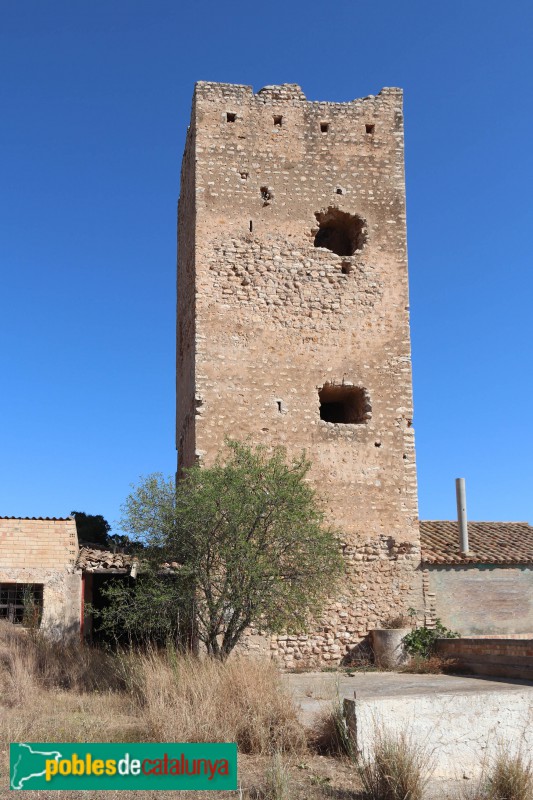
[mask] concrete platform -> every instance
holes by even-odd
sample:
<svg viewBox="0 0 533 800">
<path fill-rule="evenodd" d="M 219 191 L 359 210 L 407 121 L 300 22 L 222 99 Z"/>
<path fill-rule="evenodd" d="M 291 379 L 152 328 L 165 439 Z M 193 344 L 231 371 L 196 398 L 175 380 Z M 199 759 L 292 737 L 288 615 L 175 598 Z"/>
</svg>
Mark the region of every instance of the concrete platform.
<svg viewBox="0 0 533 800">
<path fill-rule="evenodd" d="M 285 674 L 284 679 L 301 710 L 304 724 L 310 724 L 315 715 L 331 705 L 334 701 L 348 699 L 366 700 L 380 698 L 423 696 L 439 694 L 462 695 L 472 693 L 514 692 L 530 692 L 533 702 L 533 681 L 507 679 L 503 678 L 484 678 L 477 676 L 435 675 L 414 675 L 390 672 L 380 672 L 358 673 L 352 676 L 345 673 L 318 673 Z"/>
<path fill-rule="evenodd" d="M 343 703 L 358 750 L 365 756 L 370 755 L 376 733 L 386 730 L 392 733 L 405 733 L 414 744 L 425 749 L 431 762 L 434 777 L 443 780 L 475 780 L 499 747 L 503 747 L 510 753 L 522 750 L 529 754 L 533 749 L 533 685 L 531 681 L 444 675 L 412 675 L 393 673 L 359 673 L 352 675 L 327 673 L 288 674 L 284 678 L 301 710 L 302 721 L 311 728 L 317 715 L 339 701 Z"/>
</svg>

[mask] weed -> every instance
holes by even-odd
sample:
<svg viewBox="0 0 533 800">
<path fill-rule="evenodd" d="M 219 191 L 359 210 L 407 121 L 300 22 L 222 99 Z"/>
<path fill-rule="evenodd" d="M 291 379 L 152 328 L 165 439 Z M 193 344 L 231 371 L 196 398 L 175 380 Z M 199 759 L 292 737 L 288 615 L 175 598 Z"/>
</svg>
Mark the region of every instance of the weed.
<svg viewBox="0 0 533 800">
<path fill-rule="evenodd" d="M 398 615 L 389 617 L 383 620 L 382 627 L 386 629 L 395 629 L 412 628 L 412 621 L 410 617 L 406 615 Z"/>
<path fill-rule="evenodd" d="M 459 671 L 459 665 L 457 659 L 445 659 L 435 655 L 429 656 L 427 658 L 417 654 L 405 665 L 400 668 L 400 672 L 412 674 L 444 674 L 453 673 Z M 464 667 L 460 671 L 465 672 Z"/>
<path fill-rule="evenodd" d="M 365 800 L 422 800 L 424 789 L 428 779 L 429 759 L 427 752 L 423 746 L 415 744 L 405 732 L 394 734 L 376 729 L 373 751 L 370 759 L 361 759 L 358 765 L 358 771 L 363 787 Z"/>
<path fill-rule="evenodd" d="M 324 712 L 319 716 L 315 726 L 315 735 L 312 743 L 315 749 L 320 753 L 338 757 L 347 757 L 353 760 L 355 757 L 355 746 L 347 727 L 342 705 L 337 698 L 328 710 Z"/>
<path fill-rule="evenodd" d="M 472 788 L 463 790 L 460 794 L 461 800 L 533 800 L 533 768 L 530 758 L 526 758 L 521 752 L 511 755 L 501 746 L 492 761 L 486 769 L 478 783 Z"/>
<path fill-rule="evenodd" d="M 434 654 L 437 639 L 442 638 L 459 638 L 459 633 L 452 631 L 444 626 L 438 617 L 435 621 L 435 628 L 429 628 L 424 626 L 418 627 L 413 630 L 403 638 L 406 651 L 413 656 L 419 655 L 423 658 L 427 658 Z"/>
<path fill-rule="evenodd" d="M 270 764 L 266 772 L 265 779 L 265 786 L 261 793 L 262 800 L 289 800 L 291 795 L 290 790 L 290 776 L 288 768 L 283 759 L 282 754 L 278 751 L 273 754 Z"/>
<path fill-rule="evenodd" d="M 83 646 L 77 642 L 51 642 L 38 633 L 31 636 L 6 624 L 0 627 L 0 713 L 3 722 L 8 710 L 11 722 L 21 732 L 12 740 L 75 741 L 113 740 L 121 734 L 119 728 L 127 727 L 125 742 L 140 738 L 145 741 L 237 742 L 242 753 L 267 755 L 277 750 L 287 753 L 307 753 L 307 735 L 298 718 L 296 706 L 283 687 L 279 671 L 272 662 L 233 658 L 225 662 L 208 658 L 200 659 L 166 650 L 130 651 L 114 654 Z"/>
</svg>

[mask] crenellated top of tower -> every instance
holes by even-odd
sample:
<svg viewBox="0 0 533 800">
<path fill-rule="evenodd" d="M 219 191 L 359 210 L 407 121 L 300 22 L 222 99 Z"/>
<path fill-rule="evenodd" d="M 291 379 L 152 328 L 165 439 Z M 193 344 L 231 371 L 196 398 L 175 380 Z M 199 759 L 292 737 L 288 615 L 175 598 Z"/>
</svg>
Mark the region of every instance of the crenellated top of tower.
<svg viewBox="0 0 533 800">
<path fill-rule="evenodd" d="M 305 94 L 299 85 L 290 83 L 278 85 L 269 85 L 262 88 L 255 94 L 251 85 L 245 85 L 200 81 L 195 84 L 195 95 L 207 99 L 217 99 L 254 100 L 266 103 L 302 102 L 324 106 L 349 106 L 367 101 L 373 101 L 380 98 L 395 96 L 401 100 L 403 92 L 401 88 L 395 87 L 384 87 L 375 95 L 369 95 L 363 98 L 356 98 L 347 102 L 308 101 Z"/>
</svg>

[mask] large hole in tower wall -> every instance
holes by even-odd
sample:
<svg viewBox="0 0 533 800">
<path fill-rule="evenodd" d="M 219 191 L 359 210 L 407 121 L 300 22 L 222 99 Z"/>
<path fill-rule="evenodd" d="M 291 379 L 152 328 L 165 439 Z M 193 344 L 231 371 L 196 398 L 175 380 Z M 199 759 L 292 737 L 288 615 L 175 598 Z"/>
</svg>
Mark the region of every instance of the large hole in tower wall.
<svg viewBox="0 0 533 800">
<path fill-rule="evenodd" d="M 326 422 L 345 424 L 364 424 L 371 416 L 371 407 L 368 394 L 364 388 L 326 383 L 319 391 L 320 409 L 320 418 Z"/>
<path fill-rule="evenodd" d="M 330 208 L 326 211 L 315 213 L 319 228 L 314 240 L 314 246 L 328 249 L 339 256 L 350 256 L 363 247 L 366 241 L 367 233 L 365 220 L 357 215 L 352 215 L 335 208 Z"/>
</svg>

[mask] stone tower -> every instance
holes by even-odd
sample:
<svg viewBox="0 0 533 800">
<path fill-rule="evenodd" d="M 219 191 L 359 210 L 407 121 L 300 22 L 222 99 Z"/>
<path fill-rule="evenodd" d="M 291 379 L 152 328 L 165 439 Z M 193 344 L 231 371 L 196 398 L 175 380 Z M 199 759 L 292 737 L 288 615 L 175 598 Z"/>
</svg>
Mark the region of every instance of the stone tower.
<svg viewBox="0 0 533 800">
<path fill-rule="evenodd" d="M 310 660 L 339 662 L 371 628 L 411 606 L 420 607 L 417 490 L 413 427 L 405 214 L 402 91 L 385 87 L 378 95 L 343 103 L 309 102 L 298 85 L 267 86 L 256 94 L 247 86 L 199 82 L 196 87 L 182 167 L 178 222 L 177 443 L 179 469 L 199 460 L 211 464 L 226 435 L 264 443 L 285 445 L 290 453 L 305 450 L 313 463 L 312 476 L 335 525 L 343 530 L 347 572 L 344 586 L 310 636 L 273 639 L 269 644 L 287 664 Z"/>
</svg>

